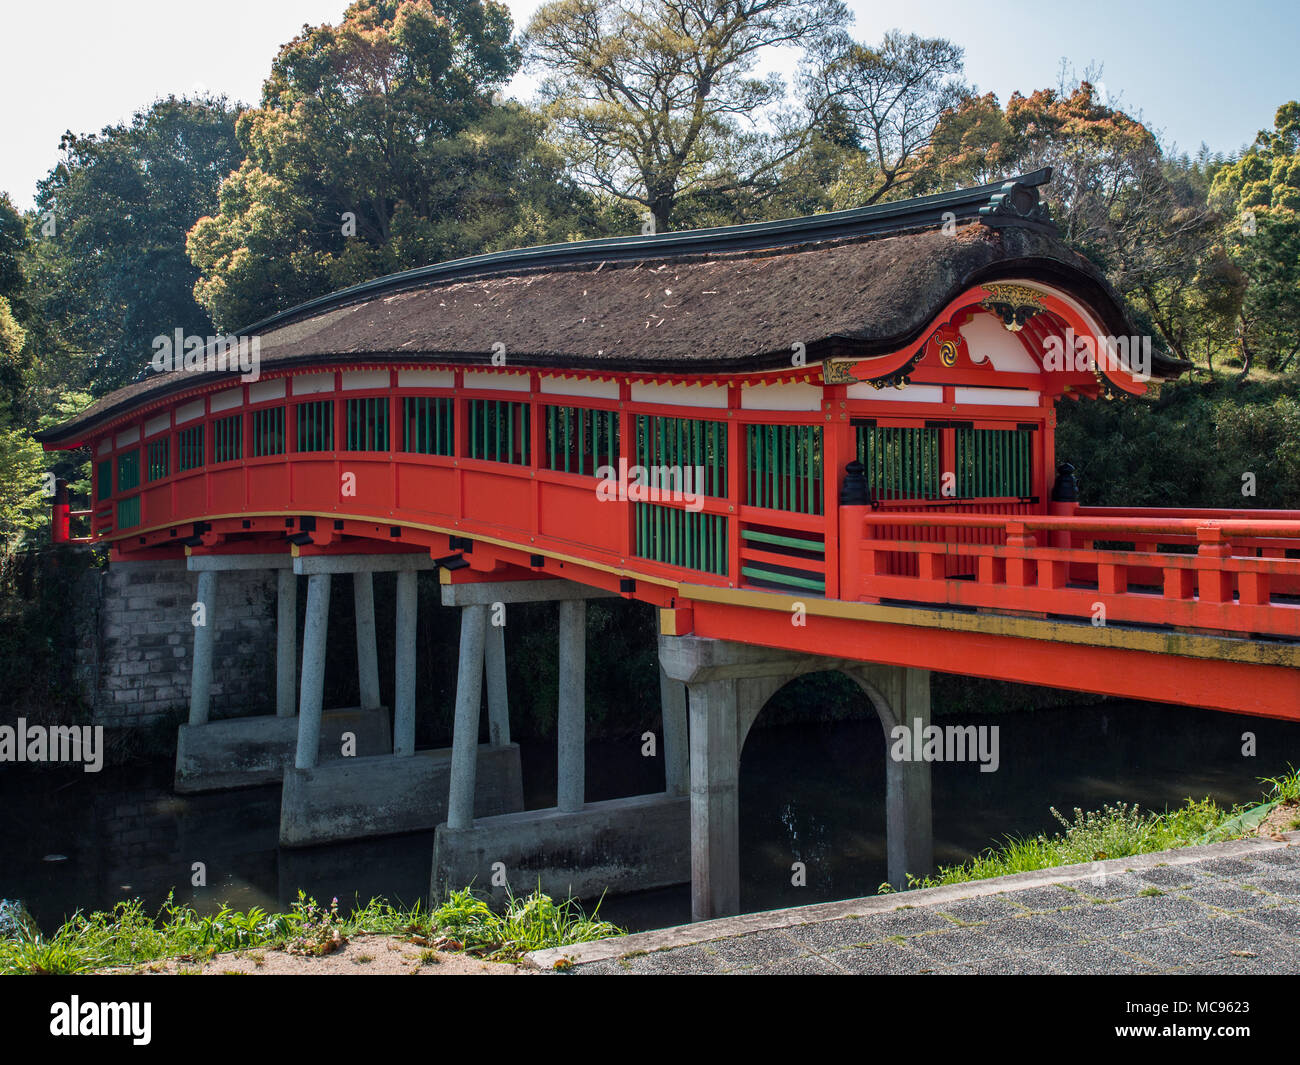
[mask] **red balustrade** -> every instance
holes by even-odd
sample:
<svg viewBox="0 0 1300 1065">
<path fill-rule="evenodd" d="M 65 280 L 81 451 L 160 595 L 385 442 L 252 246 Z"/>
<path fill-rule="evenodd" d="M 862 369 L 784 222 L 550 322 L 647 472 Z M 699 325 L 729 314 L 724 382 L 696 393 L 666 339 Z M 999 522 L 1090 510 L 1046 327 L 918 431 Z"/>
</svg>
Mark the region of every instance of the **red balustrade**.
<svg viewBox="0 0 1300 1065">
<path fill-rule="evenodd" d="M 841 508 L 841 551 L 846 560 L 842 586 L 845 597 L 869 601 L 888 600 L 1005 612 L 1196 629 L 1247 636 L 1300 637 L 1300 512 L 1193 511 L 1179 512 L 1080 509 L 1070 515 L 991 515 L 877 511 L 862 506 Z M 990 530 L 995 542 L 973 542 L 963 531 Z"/>
</svg>

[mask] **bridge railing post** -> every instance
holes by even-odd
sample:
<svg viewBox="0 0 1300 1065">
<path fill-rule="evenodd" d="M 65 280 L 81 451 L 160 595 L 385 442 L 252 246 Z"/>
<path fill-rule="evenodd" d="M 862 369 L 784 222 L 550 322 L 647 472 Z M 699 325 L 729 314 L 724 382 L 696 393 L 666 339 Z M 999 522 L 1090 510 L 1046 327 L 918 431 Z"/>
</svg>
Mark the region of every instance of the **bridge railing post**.
<svg viewBox="0 0 1300 1065">
<path fill-rule="evenodd" d="M 1224 568 L 1224 563 L 1232 557 L 1232 546 L 1221 527 L 1215 524 L 1198 527 L 1196 531 L 1198 546 L 1197 556 L 1198 586 L 1198 598 L 1204 602 L 1231 603 L 1233 598 L 1233 574 Z"/>
<path fill-rule="evenodd" d="M 1035 584 L 1035 563 L 1031 553 L 1037 547 L 1035 535 L 1021 522 L 1009 522 L 1006 526 L 1006 544 L 1008 551 L 1006 560 L 1005 579 L 1008 584 L 1022 587 Z"/>
</svg>

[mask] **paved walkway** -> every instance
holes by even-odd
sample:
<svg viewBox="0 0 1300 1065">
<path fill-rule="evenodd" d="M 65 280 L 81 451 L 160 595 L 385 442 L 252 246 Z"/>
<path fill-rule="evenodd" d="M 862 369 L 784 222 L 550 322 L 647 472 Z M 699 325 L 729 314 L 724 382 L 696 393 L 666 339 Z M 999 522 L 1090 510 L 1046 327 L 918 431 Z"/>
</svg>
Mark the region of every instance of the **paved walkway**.
<svg viewBox="0 0 1300 1065">
<path fill-rule="evenodd" d="M 541 968 L 579 974 L 926 974 L 1300 973 L 1300 831 L 1280 841 L 1251 839 L 1028 873 L 973 883 L 756 914 L 665 929 L 530 955 Z"/>
</svg>

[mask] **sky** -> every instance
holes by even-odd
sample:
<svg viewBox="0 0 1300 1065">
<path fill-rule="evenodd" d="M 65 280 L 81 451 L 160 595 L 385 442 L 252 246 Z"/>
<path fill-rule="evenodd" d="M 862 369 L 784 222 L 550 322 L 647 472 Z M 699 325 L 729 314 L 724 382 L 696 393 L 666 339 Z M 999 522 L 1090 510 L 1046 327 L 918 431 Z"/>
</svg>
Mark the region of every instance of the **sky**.
<svg viewBox="0 0 1300 1065">
<path fill-rule="evenodd" d="M 1078 74 L 1097 67 L 1109 102 L 1143 118 L 1170 148 L 1194 153 L 1203 141 L 1212 151 L 1228 153 L 1246 146 L 1260 129 L 1271 127 L 1277 106 L 1300 95 L 1294 47 L 1300 39 L 1300 5 L 1293 0 L 1155 0 L 1047 0 L 1002 0 L 994 6 L 963 0 L 919 0 L 891 5 L 849 0 L 857 39 L 874 42 L 890 29 L 950 39 L 965 48 L 967 81 L 1005 102 L 1010 93 L 1057 86 L 1062 59 Z M 65 129 L 86 134 L 123 121 L 157 97 L 206 91 L 255 104 L 274 55 L 303 25 L 339 21 L 347 0 L 228 0 L 203 4 L 174 0 L 66 0 L 60 3 L 8 5 L 4 15 L 6 54 L 0 66 L 0 186 L 20 209 L 31 207 L 37 181 L 58 161 L 58 143 Z M 540 0 L 506 0 L 521 29 Z M 789 76 L 796 66 L 790 51 L 772 56 L 771 67 Z M 510 94 L 527 100 L 535 84 L 523 75 L 512 84 Z"/>
</svg>

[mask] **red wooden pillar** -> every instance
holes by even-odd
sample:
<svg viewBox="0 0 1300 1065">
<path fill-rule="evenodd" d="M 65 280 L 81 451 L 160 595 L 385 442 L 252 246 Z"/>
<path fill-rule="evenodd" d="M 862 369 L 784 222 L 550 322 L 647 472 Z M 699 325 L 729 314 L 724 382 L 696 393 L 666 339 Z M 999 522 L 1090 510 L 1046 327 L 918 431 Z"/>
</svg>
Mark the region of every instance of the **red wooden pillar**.
<svg viewBox="0 0 1300 1065">
<path fill-rule="evenodd" d="M 825 561 L 825 598 L 855 598 L 860 593 L 859 578 L 851 580 L 846 584 L 842 582 L 842 558 L 855 552 L 857 540 L 861 538 L 862 522 L 858 521 L 856 537 L 841 541 L 839 492 L 846 465 L 856 457 L 855 434 L 847 413 L 847 386 L 840 385 L 824 388 L 823 479 Z M 842 591 L 848 589 L 847 597 Z"/>
<path fill-rule="evenodd" d="M 546 406 L 540 387 L 540 373 L 529 371 L 529 461 L 531 482 L 530 533 L 534 539 L 541 531 L 541 484 L 537 476 L 538 471 L 546 468 L 545 461 L 546 450 L 545 443 L 546 424 L 545 420 Z"/>
<path fill-rule="evenodd" d="M 743 485 L 744 471 L 748 469 L 749 458 L 746 451 L 744 429 L 740 419 L 741 397 L 741 387 L 732 383 L 728 390 L 727 452 L 728 456 L 727 472 L 728 484 L 727 490 L 729 519 L 728 524 L 728 578 L 732 587 L 740 587 L 742 581 L 740 555 L 741 536 L 740 513 L 743 502 Z"/>
<path fill-rule="evenodd" d="M 453 465 L 455 469 L 456 496 L 454 513 L 457 520 L 465 516 L 465 502 L 464 469 L 462 464 L 469 453 L 468 399 L 464 396 L 464 370 L 454 370 L 454 380 L 455 396 L 453 402 L 455 439 Z"/>
<path fill-rule="evenodd" d="M 618 456 L 620 461 L 614 471 L 617 477 L 623 469 L 629 469 L 637 463 L 636 417 L 631 408 L 631 386 L 625 378 L 619 382 L 619 403 L 618 407 L 619 437 Z M 635 504 L 630 501 L 622 500 L 616 503 L 620 517 L 618 540 L 620 553 L 626 560 L 635 556 L 633 509 Z"/>
<path fill-rule="evenodd" d="M 67 543 L 70 539 L 70 503 L 68 487 L 68 482 L 61 478 L 56 481 L 55 492 L 52 505 L 51 530 L 51 543 Z"/>
</svg>

